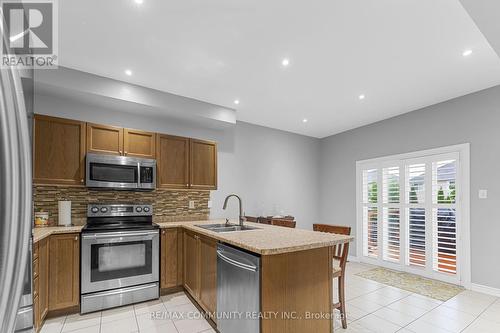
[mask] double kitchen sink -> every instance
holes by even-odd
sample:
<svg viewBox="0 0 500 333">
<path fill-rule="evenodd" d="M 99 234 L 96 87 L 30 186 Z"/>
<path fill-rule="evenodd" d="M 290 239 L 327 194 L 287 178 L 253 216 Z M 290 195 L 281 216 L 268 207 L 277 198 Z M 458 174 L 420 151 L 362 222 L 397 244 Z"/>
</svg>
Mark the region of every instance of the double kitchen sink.
<svg viewBox="0 0 500 333">
<path fill-rule="evenodd" d="M 198 227 L 215 232 L 220 233 L 226 232 L 243 231 L 261 229 L 259 228 L 250 226 L 242 225 L 244 226 L 234 224 L 230 224 L 223 223 L 219 224 L 212 224 L 196 225 L 196 227 Z"/>
</svg>

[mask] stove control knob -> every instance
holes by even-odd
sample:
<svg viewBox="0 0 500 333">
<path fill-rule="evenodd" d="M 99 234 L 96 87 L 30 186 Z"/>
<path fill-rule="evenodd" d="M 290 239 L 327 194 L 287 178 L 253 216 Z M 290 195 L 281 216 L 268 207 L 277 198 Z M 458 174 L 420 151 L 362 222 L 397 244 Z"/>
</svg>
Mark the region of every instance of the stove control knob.
<svg viewBox="0 0 500 333">
<path fill-rule="evenodd" d="M 148 213 L 150 210 L 151 209 L 147 206 L 145 206 L 143 210 L 144 210 L 144 212 Z"/>
<path fill-rule="evenodd" d="M 108 209 L 107 207 L 103 207 L 99 210 L 103 213 L 105 213 L 109 210 Z"/>
<path fill-rule="evenodd" d="M 138 207 L 140 206 L 136 207 L 136 212 L 142 212 L 142 207 Z"/>
<path fill-rule="evenodd" d="M 99 211 L 98 207 L 95 206 L 91 208 L 91 212 L 93 213 L 97 213 Z"/>
</svg>

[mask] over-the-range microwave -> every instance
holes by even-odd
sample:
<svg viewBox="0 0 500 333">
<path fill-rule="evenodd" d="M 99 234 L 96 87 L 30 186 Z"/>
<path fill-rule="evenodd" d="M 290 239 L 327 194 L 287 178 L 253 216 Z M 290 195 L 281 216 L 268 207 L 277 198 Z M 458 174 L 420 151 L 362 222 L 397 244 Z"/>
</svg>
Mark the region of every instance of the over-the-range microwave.
<svg viewBox="0 0 500 333">
<path fill-rule="evenodd" d="M 126 190 L 153 190 L 156 186 L 156 160 L 124 156 L 106 155 L 88 153 L 86 156 L 86 186 L 93 188 L 106 188 Z"/>
</svg>

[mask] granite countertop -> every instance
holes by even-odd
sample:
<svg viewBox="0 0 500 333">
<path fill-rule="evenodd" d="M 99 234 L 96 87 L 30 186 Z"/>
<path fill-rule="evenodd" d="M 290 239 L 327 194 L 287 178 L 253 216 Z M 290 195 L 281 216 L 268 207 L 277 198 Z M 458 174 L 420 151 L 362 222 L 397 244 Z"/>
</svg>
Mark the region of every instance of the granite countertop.
<svg viewBox="0 0 500 333">
<path fill-rule="evenodd" d="M 33 229 L 32 234 L 33 232 L 33 242 L 35 243 L 53 234 L 75 233 L 79 233 L 83 227 L 83 225 L 78 225 L 80 226 L 67 226 L 69 227 L 61 226 L 38 227 L 34 228 Z"/>
<path fill-rule="evenodd" d="M 225 223 L 224 219 L 218 220 L 183 222 L 169 222 L 157 223 L 162 228 L 182 227 L 186 229 L 250 251 L 256 253 L 263 255 L 272 255 L 324 247 L 352 241 L 355 237 L 328 233 L 317 232 L 301 229 L 296 229 L 262 224 L 247 222 L 244 223 L 260 229 L 252 230 L 218 233 L 195 226 L 202 224 Z M 231 223 L 236 224 L 237 220 L 231 220 Z"/>
<path fill-rule="evenodd" d="M 172 222 L 155 222 L 162 228 L 176 228 L 180 227 L 250 251 L 262 255 L 269 255 L 286 253 L 331 246 L 338 244 L 352 241 L 355 237 L 328 233 L 317 232 L 301 229 L 297 229 L 247 222 L 244 223 L 260 229 L 251 230 L 219 233 L 198 227 L 196 225 L 204 224 L 225 223 L 225 219 L 218 219 L 216 220 Z M 80 232 L 83 226 L 71 226 L 69 227 L 42 227 L 33 229 L 33 241 L 36 242 L 53 234 L 73 233 Z M 237 220 L 231 220 L 231 223 L 237 224 Z"/>
</svg>

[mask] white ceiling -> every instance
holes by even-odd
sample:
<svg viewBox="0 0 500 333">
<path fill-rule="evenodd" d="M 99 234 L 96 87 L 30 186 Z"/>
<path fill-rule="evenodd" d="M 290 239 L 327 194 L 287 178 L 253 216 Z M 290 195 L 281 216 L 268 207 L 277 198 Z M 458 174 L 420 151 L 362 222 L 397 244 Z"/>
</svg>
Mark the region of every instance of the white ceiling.
<svg viewBox="0 0 500 333">
<path fill-rule="evenodd" d="M 141 6 L 133 0 L 59 0 L 60 59 L 61 65 L 237 109 L 238 120 L 316 137 L 323 137 L 496 85 L 500 83 L 500 60 L 458 0 L 326 0 L 306 1 L 274 0 L 270 1 L 230 0 L 181 0 L 177 1 L 145 0 Z M 285 57 L 290 59 L 290 65 L 285 68 L 280 63 Z M 462 53 L 469 48 L 473 54 L 463 58 Z M 133 76 L 124 75 L 125 69 L 132 69 Z M 362 102 L 357 98 L 361 93 L 367 96 Z M 235 99 L 241 100 L 239 105 L 232 104 Z"/>
</svg>

